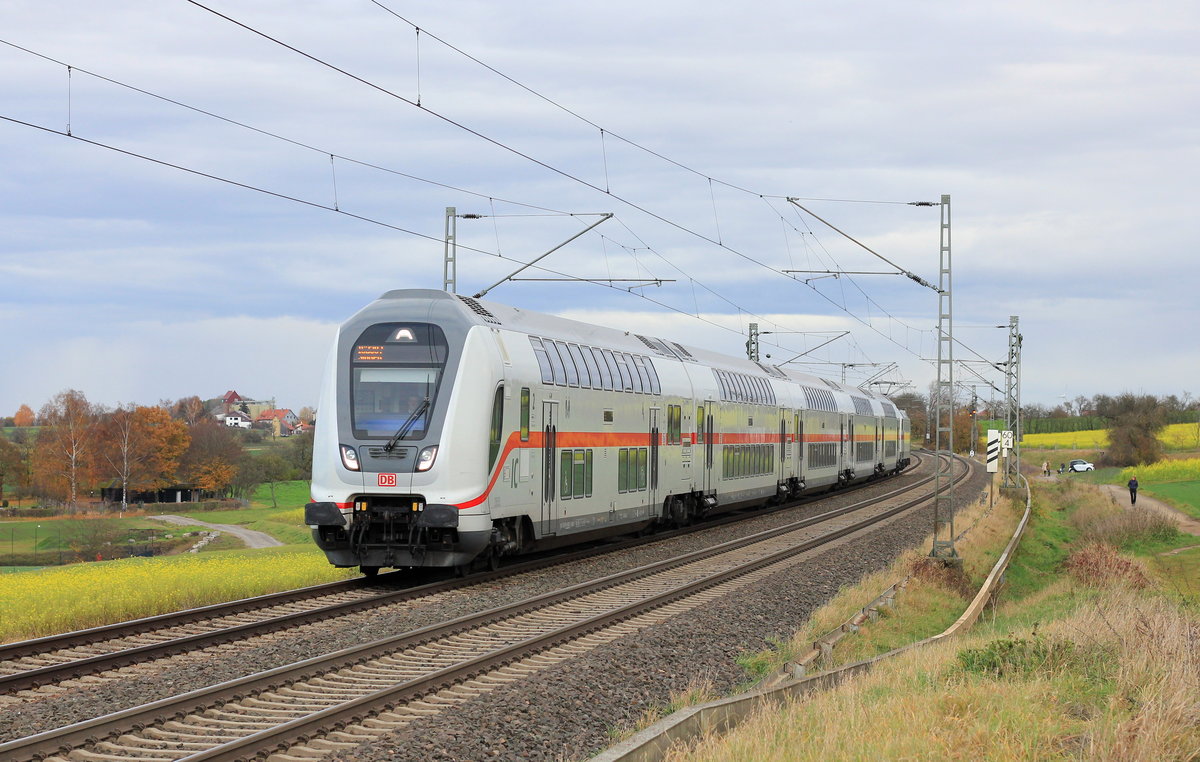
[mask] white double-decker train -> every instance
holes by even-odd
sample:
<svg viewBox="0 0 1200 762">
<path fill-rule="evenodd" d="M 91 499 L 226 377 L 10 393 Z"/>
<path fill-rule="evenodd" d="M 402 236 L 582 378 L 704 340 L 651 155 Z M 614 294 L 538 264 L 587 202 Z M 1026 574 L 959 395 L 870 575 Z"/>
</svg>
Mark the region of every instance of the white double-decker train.
<svg viewBox="0 0 1200 762">
<path fill-rule="evenodd" d="M 333 564 L 373 574 L 383 567 L 467 567 L 470 563 L 661 525 L 679 525 L 716 511 L 790 499 L 800 494 L 896 473 L 910 462 L 909 423 L 905 414 L 882 396 L 824 379 L 672 342 L 432 290 L 390 291 L 345 322 L 338 330 L 325 371 L 314 444 L 311 501 L 304 512 L 316 542 Z"/>
</svg>

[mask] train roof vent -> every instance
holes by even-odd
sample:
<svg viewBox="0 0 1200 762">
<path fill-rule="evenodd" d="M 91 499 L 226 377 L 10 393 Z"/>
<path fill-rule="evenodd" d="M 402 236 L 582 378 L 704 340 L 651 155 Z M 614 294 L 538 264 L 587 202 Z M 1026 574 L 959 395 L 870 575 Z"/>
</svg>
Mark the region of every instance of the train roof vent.
<svg viewBox="0 0 1200 762">
<path fill-rule="evenodd" d="M 459 299 L 461 300 L 476 313 L 484 318 L 488 322 L 497 325 L 501 325 L 500 320 L 492 313 L 473 298 L 461 295 L 458 295 Z"/>
<path fill-rule="evenodd" d="M 873 415 L 873 410 L 870 401 L 865 398 L 851 395 L 851 398 L 854 405 L 856 414 L 868 416 Z"/>
<path fill-rule="evenodd" d="M 634 334 L 638 339 L 650 349 L 657 354 L 674 359 L 675 355 L 665 343 L 659 339 L 651 338 L 638 334 Z"/>
<path fill-rule="evenodd" d="M 680 344 L 676 342 L 670 342 L 670 346 L 674 348 L 677 353 L 681 358 L 692 361 L 695 361 L 694 356 Z"/>
<path fill-rule="evenodd" d="M 756 365 L 768 374 L 774 377 L 787 380 L 786 374 L 776 366 L 769 366 L 756 361 Z"/>
</svg>

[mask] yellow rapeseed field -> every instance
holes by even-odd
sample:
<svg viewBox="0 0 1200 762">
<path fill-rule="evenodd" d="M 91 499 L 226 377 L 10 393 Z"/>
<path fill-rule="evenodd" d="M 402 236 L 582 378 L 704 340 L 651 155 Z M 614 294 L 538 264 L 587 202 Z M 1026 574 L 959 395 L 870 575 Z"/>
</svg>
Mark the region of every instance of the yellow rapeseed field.
<svg viewBox="0 0 1200 762">
<path fill-rule="evenodd" d="M 1021 440 L 1024 447 L 1047 449 L 1105 449 L 1108 445 L 1107 431 L 1103 429 L 1073 432 L 1026 434 Z M 1198 447 L 1200 443 L 1197 433 L 1197 424 L 1191 423 L 1169 425 L 1162 430 L 1158 437 L 1167 449 L 1177 450 Z"/>
<path fill-rule="evenodd" d="M 248 597 L 345 578 L 357 572 L 333 568 L 319 549 L 282 548 L 251 551 L 237 551 L 152 558 L 136 558 L 65 566 L 5 575 L 0 594 L 0 642 L 7 642 L 147 616 L 217 602 Z"/>
<path fill-rule="evenodd" d="M 1150 465 L 1142 465 L 1123 469 L 1119 477 L 1119 481 L 1125 481 L 1136 474 L 1141 483 L 1157 483 L 1191 481 L 1200 481 L 1200 457 L 1191 459 L 1163 460 Z"/>
</svg>

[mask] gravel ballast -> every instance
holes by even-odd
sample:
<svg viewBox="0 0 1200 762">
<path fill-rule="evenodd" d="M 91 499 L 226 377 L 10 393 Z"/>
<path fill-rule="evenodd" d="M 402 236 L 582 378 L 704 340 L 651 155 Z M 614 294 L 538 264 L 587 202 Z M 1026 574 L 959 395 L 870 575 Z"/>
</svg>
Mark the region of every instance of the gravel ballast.
<svg viewBox="0 0 1200 762">
<path fill-rule="evenodd" d="M 612 744 L 615 730 L 631 726 L 649 710 L 669 704 L 673 693 L 683 693 L 698 680 L 708 680 L 717 694 L 733 693 L 746 686 L 747 674 L 734 660 L 741 653 L 762 651 L 772 638 L 789 635 L 845 585 L 890 565 L 897 556 L 929 535 L 933 509 L 923 508 L 810 553 L 808 559 L 752 586 L 679 617 L 608 644 L 585 655 L 474 699 L 436 716 L 416 720 L 401 732 L 332 757 L 340 762 L 380 762 L 396 760 L 451 760 L 496 759 L 567 760 L 585 758 Z M 956 506 L 972 502 L 987 483 L 984 473 L 955 489 Z"/>
</svg>

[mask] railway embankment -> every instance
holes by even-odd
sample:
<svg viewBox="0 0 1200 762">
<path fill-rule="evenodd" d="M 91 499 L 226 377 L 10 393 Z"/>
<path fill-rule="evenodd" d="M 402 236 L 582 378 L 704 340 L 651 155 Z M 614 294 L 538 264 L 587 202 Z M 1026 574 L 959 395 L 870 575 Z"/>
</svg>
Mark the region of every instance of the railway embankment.
<svg viewBox="0 0 1200 762">
<path fill-rule="evenodd" d="M 1195 699 L 1200 689 L 1200 547 L 1160 512 L 1122 505 L 1094 486 L 1063 481 L 1034 484 L 1028 524 L 996 591 L 969 632 L 889 657 L 827 689 L 762 703 L 728 733 L 717 713 L 665 753 L 661 739 L 669 726 L 700 711 L 695 706 L 642 731 L 643 739 L 659 737 L 646 753 L 609 754 L 608 758 L 667 759 L 675 761 L 861 758 L 1012 758 L 1191 759 L 1200 751 L 1200 720 Z M 816 613 L 793 638 L 779 641 L 777 647 L 742 659 L 761 675 L 786 666 L 898 578 L 909 580 L 891 607 L 880 607 L 878 618 L 864 617 L 853 635 L 841 639 L 819 665 L 832 670 L 914 643 L 944 628 L 952 612 L 962 612 L 982 566 L 1003 547 L 1016 522 L 1017 508 L 1009 504 L 984 515 L 959 546 L 968 561 L 961 576 L 932 568 L 914 554 L 843 592 Z"/>
</svg>

